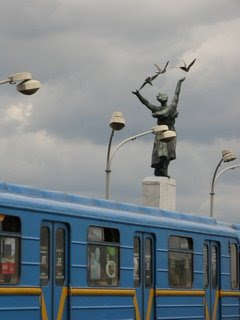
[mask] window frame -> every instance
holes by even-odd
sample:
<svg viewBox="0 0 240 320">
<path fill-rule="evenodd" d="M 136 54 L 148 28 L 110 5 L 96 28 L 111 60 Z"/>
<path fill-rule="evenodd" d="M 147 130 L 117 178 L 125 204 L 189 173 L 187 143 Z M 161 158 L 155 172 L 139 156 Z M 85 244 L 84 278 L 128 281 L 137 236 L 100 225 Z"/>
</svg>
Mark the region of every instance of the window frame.
<svg viewBox="0 0 240 320">
<path fill-rule="evenodd" d="M 40 286 L 48 286 L 50 279 L 51 267 L 50 258 L 50 254 L 51 248 L 50 250 L 51 243 L 50 234 L 51 236 L 49 226 L 42 225 L 40 228 Z M 47 279 L 42 279 L 41 276 L 42 266 L 41 262 L 42 258 L 41 247 L 41 232 L 45 229 L 47 232 L 47 237 L 48 235 L 47 242 Z"/>
<path fill-rule="evenodd" d="M 210 281 L 209 268 L 209 248 L 208 244 L 204 243 L 203 246 L 203 285 L 204 289 L 207 289 L 209 286 Z M 205 252 L 206 252 L 206 256 L 205 257 Z M 205 258 L 207 259 L 205 261 L 204 257 Z M 205 270 L 206 268 L 206 272 L 205 274 Z M 207 280 L 206 282 L 204 281 Z M 206 261 L 206 265 L 205 263 Z M 205 249 L 207 250 L 204 250 Z"/>
<path fill-rule="evenodd" d="M 57 227 L 55 234 L 55 242 L 54 255 L 55 259 L 54 264 L 54 277 L 55 285 L 59 287 L 63 287 L 65 283 L 66 277 L 66 234 L 65 229 L 61 227 Z M 62 244 L 61 245 L 61 246 L 58 245 Z M 60 242 L 61 239 L 61 244 Z M 58 260 L 61 259 L 60 261 Z"/>
<path fill-rule="evenodd" d="M 14 240 L 14 250 L 15 250 L 13 258 L 9 258 L 9 260 L 15 259 L 14 260 L 14 262 L 10 261 L 4 262 L 2 262 L 3 256 L 0 256 L 0 277 L 6 277 L 8 274 L 2 274 L 2 264 L 4 263 L 9 264 L 5 267 L 8 269 L 9 274 L 13 274 L 12 275 L 17 278 L 13 281 L 6 281 L 0 279 L 0 286 L 15 285 L 19 283 L 21 278 L 21 230 L 22 232 L 21 225 L 21 220 L 19 216 L 12 215 L 6 214 L 1 212 L 0 214 L 3 219 L 0 223 L 1 223 L 0 234 L 0 252 L 1 254 L 2 242 L 4 240 Z M 6 218 L 15 219 L 16 223 L 16 228 L 17 230 L 12 231 L 6 230 L 2 230 L 3 225 Z M 13 273 L 10 272 L 12 272 L 11 268 L 15 268 L 16 271 Z M 11 226 L 12 226 L 12 222 L 10 221 Z M 12 251 L 12 246 L 11 249 Z"/>
<path fill-rule="evenodd" d="M 211 252 L 210 254 L 211 256 L 210 262 L 211 266 L 211 288 L 217 290 L 219 286 L 220 279 L 219 278 L 219 256 L 220 252 L 219 247 L 217 244 L 218 243 L 212 243 L 210 248 Z"/>
<path fill-rule="evenodd" d="M 239 286 L 239 253 L 238 246 L 236 242 L 229 242 L 229 259 L 230 283 L 230 288 L 233 290 L 238 290 Z M 235 270 L 236 279 L 235 280 L 236 284 L 237 285 L 233 286 L 234 279 L 233 278 L 233 268 L 232 270 L 233 263 L 231 262 L 235 262 L 232 259 L 232 254 L 231 247 L 232 247 L 234 246 L 236 251 L 235 252 L 236 265 Z"/>
<path fill-rule="evenodd" d="M 90 225 L 87 230 L 87 248 L 86 252 L 87 258 L 87 280 L 88 286 L 95 287 L 115 287 L 119 286 L 120 280 L 120 232 L 118 228 L 109 226 Z M 117 250 L 116 259 L 117 263 L 115 263 L 116 265 L 116 272 L 117 276 L 111 279 L 116 279 L 116 283 L 110 284 L 105 283 L 101 283 L 107 280 L 105 280 L 99 279 L 93 280 L 90 276 L 91 274 L 91 266 L 89 257 L 90 249 L 94 247 L 99 248 L 99 249 L 103 251 L 104 250 L 100 248 L 109 247 L 116 248 Z M 89 239 L 89 230 L 92 228 L 97 228 L 101 229 L 102 233 L 102 239 L 100 240 Z M 105 241 L 104 238 L 104 231 L 106 230 L 113 230 L 117 232 L 116 234 L 118 239 L 117 240 L 119 241 Z M 100 262 L 100 274 L 102 274 L 102 265 Z M 113 261 L 116 262 L 113 260 L 109 260 L 108 263 L 109 261 Z M 97 284 L 97 280 L 100 282 L 98 283 Z M 107 265 L 108 264 L 106 264 L 105 269 Z M 110 269 L 110 265 L 109 263 L 109 267 Z"/>
<path fill-rule="evenodd" d="M 168 279 L 169 287 L 172 288 L 181 288 L 190 289 L 193 287 L 194 279 L 194 259 L 193 242 L 193 238 L 188 236 L 172 234 L 168 236 Z M 171 253 L 175 253 L 180 254 L 182 253 L 186 255 L 190 255 L 191 259 L 191 268 L 190 272 L 191 278 L 191 284 L 190 286 L 184 285 L 175 285 L 171 282 L 173 282 L 171 276 L 170 255 Z M 171 246 L 170 242 L 172 237 L 178 238 L 179 243 L 179 247 L 177 248 L 171 247 Z M 180 241 L 180 239 L 190 240 L 188 242 L 188 244 L 192 244 L 190 248 L 181 248 Z"/>
<path fill-rule="evenodd" d="M 138 235 L 134 235 L 134 246 L 133 250 L 134 255 L 133 257 L 137 259 L 138 259 L 138 278 L 135 279 L 135 274 L 136 276 L 135 269 L 134 270 L 134 288 L 139 288 L 142 282 L 142 270 L 141 261 L 142 257 L 141 246 L 141 240 L 139 236 Z M 135 239 L 138 243 L 138 253 L 137 251 L 135 254 Z M 138 258 L 136 254 L 136 253 L 138 254 Z M 134 264 L 134 269 L 135 267 L 135 263 Z M 135 261 L 135 260 L 133 261 L 134 263 Z"/>
<path fill-rule="evenodd" d="M 144 282 L 145 288 L 151 288 L 153 284 L 153 242 L 152 238 L 147 236 L 147 237 L 144 238 L 144 278 Z M 147 246 L 147 242 L 149 246 L 148 248 Z M 148 267 L 149 265 L 149 269 Z M 150 251 L 147 251 L 148 250 Z"/>
</svg>

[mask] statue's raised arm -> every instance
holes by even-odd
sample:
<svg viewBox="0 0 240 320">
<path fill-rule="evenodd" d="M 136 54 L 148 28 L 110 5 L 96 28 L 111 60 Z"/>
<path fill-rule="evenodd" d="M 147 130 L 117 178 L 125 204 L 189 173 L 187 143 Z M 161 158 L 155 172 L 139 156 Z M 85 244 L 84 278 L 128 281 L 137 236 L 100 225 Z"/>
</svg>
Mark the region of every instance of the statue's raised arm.
<svg viewBox="0 0 240 320">
<path fill-rule="evenodd" d="M 171 105 L 174 107 L 177 107 L 178 102 L 181 89 L 182 82 L 185 80 L 185 76 L 184 78 L 180 79 L 177 84 L 176 87 L 175 91 Z"/>
<path fill-rule="evenodd" d="M 131 92 L 138 97 L 138 98 L 142 103 L 143 104 L 150 110 L 153 112 L 159 111 L 160 107 L 152 104 L 145 98 L 142 96 L 138 90 L 134 91 Z"/>
</svg>

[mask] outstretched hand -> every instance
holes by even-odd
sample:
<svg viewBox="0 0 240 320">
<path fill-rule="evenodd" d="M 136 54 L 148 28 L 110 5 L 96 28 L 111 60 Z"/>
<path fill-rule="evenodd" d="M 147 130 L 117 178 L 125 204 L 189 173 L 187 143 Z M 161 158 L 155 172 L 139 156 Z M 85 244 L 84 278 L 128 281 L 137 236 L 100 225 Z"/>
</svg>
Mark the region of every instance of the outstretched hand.
<svg viewBox="0 0 240 320">
<path fill-rule="evenodd" d="M 183 82 L 186 78 L 185 76 L 184 78 L 182 78 L 178 81 Z"/>
<path fill-rule="evenodd" d="M 138 94 L 138 90 L 134 91 L 131 92 L 136 95 Z"/>
</svg>

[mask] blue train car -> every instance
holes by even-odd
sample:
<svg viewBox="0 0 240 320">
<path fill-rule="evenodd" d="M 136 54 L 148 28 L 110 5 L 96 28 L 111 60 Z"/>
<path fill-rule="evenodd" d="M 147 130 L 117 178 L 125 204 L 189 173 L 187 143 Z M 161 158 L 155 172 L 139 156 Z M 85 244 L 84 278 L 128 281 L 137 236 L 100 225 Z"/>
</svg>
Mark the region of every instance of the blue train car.
<svg viewBox="0 0 240 320">
<path fill-rule="evenodd" d="M 48 320 L 143 320 L 204 319 L 208 320 L 231 319 L 240 319 L 239 262 L 239 244 L 240 226 L 218 223 L 215 219 L 159 210 L 159 209 L 91 198 L 10 184 L 0 183 L 0 320 L 35 320 L 39 319 Z"/>
</svg>

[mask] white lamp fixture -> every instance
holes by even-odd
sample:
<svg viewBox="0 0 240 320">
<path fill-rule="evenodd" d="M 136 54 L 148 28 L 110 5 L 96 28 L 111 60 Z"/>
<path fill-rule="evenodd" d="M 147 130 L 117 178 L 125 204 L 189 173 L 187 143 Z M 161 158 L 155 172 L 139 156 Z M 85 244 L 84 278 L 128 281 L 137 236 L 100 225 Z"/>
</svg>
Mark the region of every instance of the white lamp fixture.
<svg viewBox="0 0 240 320">
<path fill-rule="evenodd" d="M 21 72 L 23 73 L 18 73 L 10 75 L 7 80 L 0 80 L 0 85 L 3 84 L 7 83 L 12 84 L 16 84 L 17 82 L 21 82 L 20 83 L 16 85 L 16 89 L 23 94 L 27 95 L 31 95 L 38 91 L 41 86 L 41 82 L 37 80 L 33 80 L 32 77 L 31 73 L 27 72 Z"/>
<path fill-rule="evenodd" d="M 118 131 L 124 128 L 125 126 L 125 118 L 124 120 L 123 116 L 121 112 L 115 112 L 112 114 L 112 118 L 110 120 L 109 125 L 113 130 Z"/>
<path fill-rule="evenodd" d="M 166 130 L 168 131 L 163 132 L 159 135 L 156 137 L 160 140 L 167 143 L 168 142 L 172 140 L 176 137 L 176 132 L 171 130 Z"/>
<path fill-rule="evenodd" d="M 223 162 L 229 162 L 235 160 L 236 158 L 235 154 L 230 150 L 223 150 L 222 152 L 222 156 Z"/>
<path fill-rule="evenodd" d="M 169 129 L 167 125 L 159 125 L 153 128 L 153 133 L 156 134 L 158 140 L 160 140 L 167 143 L 176 137 L 176 132 Z"/>
</svg>

